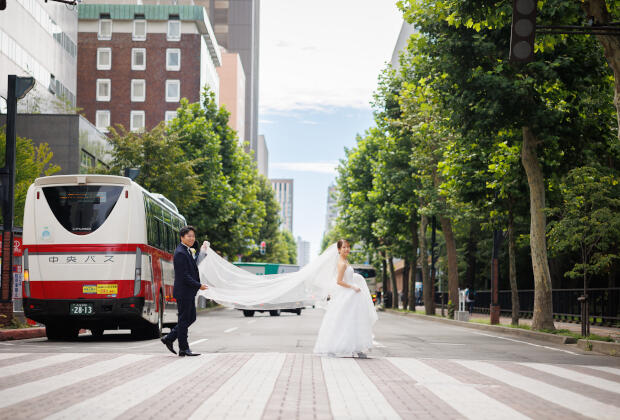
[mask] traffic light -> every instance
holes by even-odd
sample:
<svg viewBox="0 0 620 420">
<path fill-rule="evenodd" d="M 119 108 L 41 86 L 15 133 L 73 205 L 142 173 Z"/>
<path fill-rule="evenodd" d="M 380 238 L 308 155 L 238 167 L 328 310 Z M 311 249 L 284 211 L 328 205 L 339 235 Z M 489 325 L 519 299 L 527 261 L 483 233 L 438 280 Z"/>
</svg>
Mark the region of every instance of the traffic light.
<svg viewBox="0 0 620 420">
<path fill-rule="evenodd" d="M 537 9 L 536 0 L 513 0 L 513 12 L 511 30 L 510 53 L 510 61 L 527 63 L 534 60 L 534 49 L 536 22 L 536 15 Z"/>
<path fill-rule="evenodd" d="M 264 241 L 263 240 L 260 244 L 260 254 L 264 255 L 266 252 L 266 242 Z"/>
<path fill-rule="evenodd" d="M 7 6 L 7 4 L 6 0 L 0 0 L 0 10 L 5 10 Z"/>
</svg>

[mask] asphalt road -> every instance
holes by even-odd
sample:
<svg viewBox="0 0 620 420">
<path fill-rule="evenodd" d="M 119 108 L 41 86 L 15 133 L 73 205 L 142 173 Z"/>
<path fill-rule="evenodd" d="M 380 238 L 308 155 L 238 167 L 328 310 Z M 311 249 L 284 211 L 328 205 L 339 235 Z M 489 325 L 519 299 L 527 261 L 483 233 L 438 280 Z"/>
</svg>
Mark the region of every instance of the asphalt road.
<svg viewBox="0 0 620 420">
<path fill-rule="evenodd" d="M 589 365 L 620 367 L 620 359 L 579 350 L 575 346 L 557 345 L 517 337 L 507 336 L 398 315 L 386 312 L 379 312 L 379 320 L 375 326 L 375 346 L 370 355 L 374 357 L 411 357 L 419 359 L 457 359 Z M 278 317 L 257 313 L 253 318 L 245 318 L 240 311 L 228 309 L 215 310 L 199 313 L 196 323 L 189 328 L 189 340 L 192 351 L 206 353 L 265 353 L 270 352 L 311 354 L 324 310 L 307 308 L 301 315 L 283 313 Z M 102 338 L 96 338 L 87 333 L 72 341 L 49 341 L 45 338 L 40 338 L 0 343 L 0 352 L 55 353 L 61 352 L 158 354 L 168 352 L 158 340 L 137 340 L 130 335 L 128 330 L 107 331 Z"/>
</svg>

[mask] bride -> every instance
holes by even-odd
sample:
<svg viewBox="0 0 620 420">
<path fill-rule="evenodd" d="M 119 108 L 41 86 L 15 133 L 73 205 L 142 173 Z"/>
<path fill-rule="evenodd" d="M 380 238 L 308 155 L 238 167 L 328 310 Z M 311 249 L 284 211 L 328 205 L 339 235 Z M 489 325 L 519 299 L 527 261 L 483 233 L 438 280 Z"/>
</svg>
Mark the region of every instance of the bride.
<svg viewBox="0 0 620 420">
<path fill-rule="evenodd" d="M 336 281 L 337 287 L 332 295 L 321 325 L 314 350 L 315 354 L 334 356 L 352 356 L 356 355 L 361 358 L 367 358 L 366 353 L 372 346 L 372 327 L 378 318 L 365 279 L 360 275 L 354 272 L 353 268 L 348 263 L 347 258 L 350 252 L 350 246 L 347 240 L 342 239 L 337 242 L 338 256 Z"/>
<path fill-rule="evenodd" d="M 372 348 L 372 327 L 377 317 L 367 285 L 363 277 L 353 272 L 353 268 L 346 262 L 351 247 L 346 240 L 342 239 L 329 247 L 320 255 L 297 272 L 257 276 L 231 264 L 209 248 L 199 267 L 201 282 L 209 285 L 208 289 L 199 291 L 200 295 L 226 306 L 234 308 L 258 306 L 263 310 L 276 309 L 291 309 L 323 302 L 330 298 L 314 350 L 316 354 L 366 357 L 365 352 Z"/>
</svg>

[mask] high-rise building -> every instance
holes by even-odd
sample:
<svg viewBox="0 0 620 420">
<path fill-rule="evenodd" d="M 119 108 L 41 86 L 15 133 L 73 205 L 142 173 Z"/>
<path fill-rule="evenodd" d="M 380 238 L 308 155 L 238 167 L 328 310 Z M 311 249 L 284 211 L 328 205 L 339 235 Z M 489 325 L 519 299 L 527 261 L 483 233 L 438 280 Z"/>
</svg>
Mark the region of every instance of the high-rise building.
<svg viewBox="0 0 620 420">
<path fill-rule="evenodd" d="M 258 172 L 268 178 L 268 149 L 264 135 L 259 135 L 258 140 L 256 155 L 257 166 Z"/>
<path fill-rule="evenodd" d="M 337 188 L 334 184 L 328 187 L 327 198 L 326 216 L 325 227 L 325 233 L 329 232 L 334 226 L 338 215 L 337 200 Z"/>
<path fill-rule="evenodd" d="M 79 6 L 78 71 L 78 106 L 83 108 L 85 116 L 100 129 L 119 124 L 132 130 L 149 130 L 162 121 L 174 118 L 181 98 L 187 98 L 191 102 L 198 102 L 205 85 L 216 94 L 216 101 L 219 90 L 219 77 L 215 68 L 221 64 L 221 53 L 209 20 L 203 7 L 190 5 L 104 4 L 93 0 Z"/>
<path fill-rule="evenodd" d="M 299 236 L 297 239 L 297 264 L 301 267 L 307 265 L 310 261 L 310 242 L 304 240 Z"/>
<path fill-rule="evenodd" d="M 399 60 L 401 51 L 405 50 L 408 42 L 412 34 L 416 32 L 415 27 L 407 22 L 403 21 L 393 52 L 390 63 L 394 69 L 400 69 L 400 62 Z"/>
<path fill-rule="evenodd" d="M 258 143 L 258 102 L 259 54 L 259 32 L 260 0 L 193 0 L 195 4 L 206 8 L 219 44 L 230 52 L 239 54 L 245 74 L 246 83 L 245 126 L 245 139 L 249 144 L 250 149 L 256 151 Z"/>
<path fill-rule="evenodd" d="M 8 0 L 6 10 L 0 11 L 0 96 L 7 98 L 7 75 L 28 76 L 34 77 L 36 85 L 23 100 L 18 101 L 19 111 L 27 113 L 72 113 L 76 103 L 78 19 L 77 9 L 60 3 L 29 0 Z M 6 101 L 0 101 L 0 112 L 6 112 Z"/>
<path fill-rule="evenodd" d="M 228 52 L 222 47 L 222 64 L 217 70 L 220 81 L 219 104 L 225 107 L 230 114 L 229 121 L 229 126 L 237 132 L 240 144 L 243 145 L 246 140 L 245 135 L 245 76 L 239 54 Z"/>
<path fill-rule="evenodd" d="M 281 209 L 281 228 L 287 229 L 292 233 L 293 223 L 293 179 L 271 179 L 272 186 L 276 195 L 276 199 L 280 205 Z"/>
</svg>

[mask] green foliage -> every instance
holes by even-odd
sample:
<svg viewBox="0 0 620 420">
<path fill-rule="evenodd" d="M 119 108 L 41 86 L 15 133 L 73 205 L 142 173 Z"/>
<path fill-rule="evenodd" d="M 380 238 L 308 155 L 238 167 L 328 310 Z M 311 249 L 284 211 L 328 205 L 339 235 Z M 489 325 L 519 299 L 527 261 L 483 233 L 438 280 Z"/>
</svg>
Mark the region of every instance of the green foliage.
<svg viewBox="0 0 620 420">
<path fill-rule="evenodd" d="M 570 171 L 560 186 L 562 203 L 551 211 L 552 216 L 559 218 L 549 224 L 550 250 L 555 254 L 566 252 L 576 252 L 580 260 L 564 275 L 571 278 L 583 278 L 584 282 L 594 274 L 608 273 L 614 261 L 620 259 L 620 177 L 608 170 L 603 171 L 593 167 L 579 167 Z"/>
<path fill-rule="evenodd" d="M 37 177 L 52 175 L 62 169 L 57 165 L 50 163 L 53 155 L 47 143 L 41 143 L 37 146 L 34 145 L 32 140 L 26 138 L 16 137 L 16 170 L 15 183 L 14 226 L 23 226 L 23 216 L 27 190 Z M 4 166 L 5 162 L 6 133 L 4 129 L 0 126 L 0 166 Z"/>
</svg>

